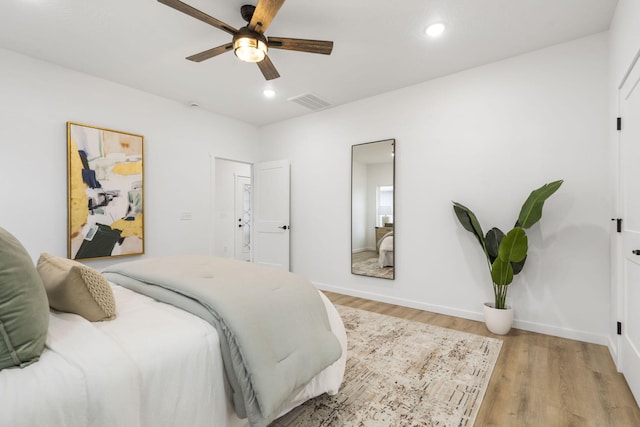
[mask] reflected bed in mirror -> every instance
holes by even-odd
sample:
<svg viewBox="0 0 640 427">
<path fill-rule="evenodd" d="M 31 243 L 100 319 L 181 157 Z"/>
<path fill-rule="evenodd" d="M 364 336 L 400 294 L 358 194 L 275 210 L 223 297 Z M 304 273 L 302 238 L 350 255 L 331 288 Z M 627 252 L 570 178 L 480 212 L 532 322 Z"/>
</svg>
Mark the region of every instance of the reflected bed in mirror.
<svg viewBox="0 0 640 427">
<path fill-rule="evenodd" d="M 394 190 L 395 182 L 395 139 L 390 139 L 368 143 L 352 145 L 351 202 L 351 270 L 353 274 L 389 279 L 395 279 L 395 244 L 394 240 L 395 216 Z"/>
</svg>

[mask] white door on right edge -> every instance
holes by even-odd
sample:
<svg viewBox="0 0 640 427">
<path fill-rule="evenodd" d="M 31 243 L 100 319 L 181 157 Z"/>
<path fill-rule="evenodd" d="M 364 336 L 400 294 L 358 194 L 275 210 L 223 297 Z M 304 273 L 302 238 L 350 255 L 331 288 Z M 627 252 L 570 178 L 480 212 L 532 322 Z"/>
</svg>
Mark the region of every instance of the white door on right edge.
<svg viewBox="0 0 640 427">
<path fill-rule="evenodd" d="M 620 279 L 618 315 L 622 323 L 622 334 L 619 341 L 619 369 L 624 376 L 637 402 L 640 402 L 640 83 L 640 63 L 636 63 L 619 93 L 620 114 L 622 118 L 622 128 L 620 132 L 620 196 L 622 221 L 621 270 L 618 275 Z"/>
</svg>

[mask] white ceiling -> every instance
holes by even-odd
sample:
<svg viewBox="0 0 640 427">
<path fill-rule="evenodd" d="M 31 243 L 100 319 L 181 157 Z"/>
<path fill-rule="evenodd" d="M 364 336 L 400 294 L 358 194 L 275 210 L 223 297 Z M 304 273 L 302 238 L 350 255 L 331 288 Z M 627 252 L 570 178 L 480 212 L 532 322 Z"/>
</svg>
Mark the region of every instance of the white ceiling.
<svg viewBox="0 0 640 427">
<path fill-rule="evenodd" d="M 282 77 L 269 83 L 278 95 L 268 100 L 261 93 L 268 84 L 255 64 L 242 63 L 230 52 L 200 63 L 188 62 L 185 57 L 230 41 L 230 35 L 153 0 L 0 0 L 0 47 L 41 59 L 184 103 L 196 102 L 202 108 L 259 126 L 310 113 L 308 109 L 287 99 L 311 92 L 336 106 L 526 52 L 607 30 L 618 0 L 288 0 L 266 32 L 266 36 L 334 40 L 334 50 L 330 56 L 272 49 L 268 54 Z M 257 0 L 182 0 L 192 6 L 236 28 L 245 24 L 240 15 L 240 6 Z M 436 41 L 423 35 L 426 25 L 435 21 L 447 23 L 447 32 Z"/>
</svg>

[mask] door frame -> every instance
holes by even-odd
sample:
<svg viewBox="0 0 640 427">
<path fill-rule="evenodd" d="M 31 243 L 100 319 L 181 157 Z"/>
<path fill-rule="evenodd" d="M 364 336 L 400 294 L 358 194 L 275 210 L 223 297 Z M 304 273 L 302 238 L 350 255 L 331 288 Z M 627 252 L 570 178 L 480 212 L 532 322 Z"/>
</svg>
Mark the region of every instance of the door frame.
<svg viewBox="0 0 640 427">
<path fill-rule="evenodd" d="M 239 164 L 248 165 L 251 181 L 253 185 L 253 163 L 248 161 L 239 160 L 216 156 L 212 153 L 209 153 L 210 159 L 210 189 L 209 193 L 210 213 L 209 219 L 210 223 L 209 246 L 209 255 L 216 256 L 216 252 L 215 241 L 216 237 L 217 209 L 219 201 L 216 195 L 216 187 L 217 183 L 216 178 L 216 160 L 235 163 Z M 234 246 L 232 251 L 228 251 L 232 254 L 231 259 L 235 259 L 235 248 Z M 233 194 L 235 198 L 235 185 L 236 179 L 234 175 L 233 190 Z M 233 231 L 233 245 L 235 246 L 235 228 Z M 234 202 L 233 211 L 235 216 L 235 204 Z M 253 255 L 251 252 L 250 259 L 252 262 Z M 254 239 L 251 234 L 251 239 Z M 222 256 L 219 253 L 217 256 Z"/>
<path fill-rule="evenodd" d="M 216 195 L 216 160 L 226 161 L 235 163 L 248 165 L 250 168 L 250 176 L 252 188 L 251 201 L 251 233 L 250 238 L 252 243 L 250 253 L 250 262 L 255 262 L 255 250 L 256 234 L 255 221 L 256 203 L 255 203 L 257 191 L 255 166 L 260 165 L 286 163 L 288 175 L 287 182 L 287 198 L 290 198 L 290 168 L 291 162 L 287 159 L 259 162 L 260 161 L 251 162 L 220 157 L 215 156 L 213 153 L 209 153 L 210 159 L 210 190 L 209 194 L 210 216 L 209 251 L 210 255 L 216 255 L 216 229 L 217 217 L 216 219 L 218 201 Z M 285 268 L 290 270 L 290 242 L 289 238 L 290 232 L 290 201 L 289 203 L 289 211 L 287 215 L 287 228 L 285 233 L 287 237 L 286 259 L 287 259 Z M 232 255 L 235 260 L 235 247 Z M 235 193 L 235 177 L 234 179 L 234 195 Z M 235 244 L 235 228 L 234 230 L 234 246 Z"/>
</svg>

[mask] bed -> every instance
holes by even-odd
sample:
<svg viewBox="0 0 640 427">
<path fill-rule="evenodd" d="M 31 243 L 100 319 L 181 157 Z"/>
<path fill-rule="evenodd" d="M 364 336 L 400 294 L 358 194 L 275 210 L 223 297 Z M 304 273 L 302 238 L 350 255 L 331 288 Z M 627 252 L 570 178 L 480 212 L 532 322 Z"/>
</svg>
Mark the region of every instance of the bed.
<svg viewBox="0 0 640 427">
<path fill-rule="evenodd" d="M 394 241 L 393 232 L 389 232 L 384 234 L 377 243 L 378 253 L 379 251 L 378 262 L 380 268 L 391 266 L 394 266 Z"/>
<path fill-rule="evenodd" d="M 53 310 L 48 312 L 46 338 L 42 352 L 23 367 L 0 368 L 0 425 L 16 427 L 55 426 L 80 427 L 123 426 L 127 427 L 150 426 L 230 427 L 268 424 L 273 417 L 257 424 L 239 416 L 234 409 L 233 394 L 221 353 L 221 336 L 211 323 L 187 311 L 110 282 L 109 286 L 116 309 L 110 320 L 90 321 L 81 315 Z M 341 354 L 339 358 L 313 376 L 303 387 L 296 389 L 279 409 L 277 416 L 282 415 L 308 399 L 324 393 L 334 394 L 338 392 L 344 373 L 346 357 L 346 336 L 343 324 L 335 308 L 324 295 L 316 291 L 326 312 L 331 331 L 339 343 Z M 0 328 L 3 321 L 2 295 L 0 293 Z M 2 265 L 0 265 L 0 284 L 3 278 Z M 55 301 L 56 296 L 50 293 L 49 299 Z"/>
</svg>

